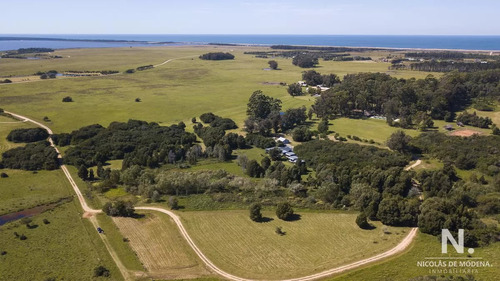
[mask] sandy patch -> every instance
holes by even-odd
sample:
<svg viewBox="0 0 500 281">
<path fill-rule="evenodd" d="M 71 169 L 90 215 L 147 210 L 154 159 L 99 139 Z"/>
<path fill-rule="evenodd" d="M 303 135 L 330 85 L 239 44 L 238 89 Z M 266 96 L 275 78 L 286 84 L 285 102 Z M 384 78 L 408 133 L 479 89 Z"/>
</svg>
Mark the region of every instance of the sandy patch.
<svg viewBox="0 0 500 281">
<path fill-rule="evenodd" d="M 482 133 L 483 132 L 467 129 L 463 129 L 465 130 L 458 130 L 451 133 L 450 134 L 451 136 L 455 136 L 468 137 L 475 135 L 481 135 Z"/>
</svg>

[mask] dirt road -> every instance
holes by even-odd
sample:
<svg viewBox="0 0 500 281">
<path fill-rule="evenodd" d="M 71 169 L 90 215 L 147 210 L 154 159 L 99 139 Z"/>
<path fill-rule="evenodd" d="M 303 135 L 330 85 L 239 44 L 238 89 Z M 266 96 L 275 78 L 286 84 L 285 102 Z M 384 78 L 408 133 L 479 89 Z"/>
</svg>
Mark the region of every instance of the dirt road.
<svg viewBox="0 0 500 281">
<path fill-rule="evenodd" d="M 415 163 L 405 168 L 405 171 L 408 171 L 416 167 L 422 163 L 420 162 L 422 162 L 419 158 Z"/>
</svg>

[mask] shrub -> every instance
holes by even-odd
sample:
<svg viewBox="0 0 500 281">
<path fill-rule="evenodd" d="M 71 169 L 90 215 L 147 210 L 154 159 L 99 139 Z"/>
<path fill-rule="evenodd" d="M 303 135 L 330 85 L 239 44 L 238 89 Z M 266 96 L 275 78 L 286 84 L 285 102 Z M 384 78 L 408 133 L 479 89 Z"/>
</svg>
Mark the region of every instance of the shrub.
<svg viewBox="0 0 500 281">
<path fill-rule="evenodd" d="M 140 98 L 136 98 L 135 101 L 136 102 L 141 102 L 141 99 Z"/>
<path fill-rule="evenodd" d="M 283 231 L 282 228 L 283 227 L 277 226 L 275 230 L 275 233 L 281 236 L 285 235 L 287 233 Z"/>
<path fill-rule="evenodd" d="M 0 174 L 0 178 L 7 178 L 8 176 L 9 175 L 4 172 L 3 172 L 1 173 Z"/>
<path fill-rule="evenodd" d="M 279 219 L 286 220 L 290 219 L 291 217 L 294 213 L 292 208 L 290 204 L 288 203 L 281 203 L 277 205 L 276 214 Z"/>
<path fill-rule="evenodd" d="M 130 74 L 135 73 L 135 69 L 129 69 L 125 71 L 125 73 Z"/>
<path fill-rule="evenodd" d="M 50 224 L 50 221 L 47 219 L 43 219 L 43 223 L 47 225 L 48 224 Z"/>
<path fill-rule="evenodd" d="M 20 240 L 25 240 L 28 238 L 23 234 L 22 233 L 19 237 Z"/>
<path fill-rule="evenodd" d="M 73 99 L 69 96 L 67 96 L 63 98 L 62 101 L 63 102 L 73 102 Z"/>
<path fill-rule="evenodd" d="M 261 205 L 257 203 L 255 203 L 250 206 L 250 219 L 253 221 L 258 222 L 262 220 L 261 207 Z"/>
<path fill-rule="evenodd" d="M 106 268 L 103 266 L 99 266 L 95 268 L 94 269 L 94 277 L 109 277 L 110 275 L 110 271 Z"/>
</svg>

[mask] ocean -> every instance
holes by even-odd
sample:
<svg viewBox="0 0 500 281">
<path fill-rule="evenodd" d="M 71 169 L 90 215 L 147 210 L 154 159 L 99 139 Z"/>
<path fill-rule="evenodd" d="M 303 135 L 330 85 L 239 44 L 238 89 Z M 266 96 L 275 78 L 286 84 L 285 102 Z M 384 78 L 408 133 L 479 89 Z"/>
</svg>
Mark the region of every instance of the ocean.
<svg viewBox="0 0 500 281">
<path fill-rule="evenodd" d="M 125 35 L 112 34 L 108 35 L 70 35 L 32 34 L 0 35 L 0 51 L 13 50 L 21 48 L 40 47 L 59 49 L 64 48 L 93 48 L 112 47 L 180 45 L 215 43 L 261 45 L 274 45 L 278 44 L 291 45 L 334 46 L 363 47 L 399 48 L 438 49 L 490 50 L 500 50 L 500 36 L 458 36 L 390 35 L 186 35 L 135 35 L 131 34 Z M 78 40 L 83 41 L 31 40 L 24 39 L 28 38 L 48 38 Z M 101 42 L 104 40 L 117 40 L 138 41 L 142 42 Z M 156 42 L 176 42 L 172 43 L 151 44 Z M 9 40 L 4 40 L 5 37 L 16 37 Z M 85 41 L 83 40 L 101 40 L 101 41 Z"/>
</svg>

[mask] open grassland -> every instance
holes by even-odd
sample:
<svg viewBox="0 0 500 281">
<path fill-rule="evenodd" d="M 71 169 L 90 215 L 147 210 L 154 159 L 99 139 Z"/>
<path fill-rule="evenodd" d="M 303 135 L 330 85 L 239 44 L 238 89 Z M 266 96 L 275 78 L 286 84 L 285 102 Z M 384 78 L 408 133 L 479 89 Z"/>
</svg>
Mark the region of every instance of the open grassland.
<svg viewBox="0 0 500 281">
<path fill-rule="evenodd" d="M 51 171 L 40 171 L 36 173 L 27 171 L 4 169 L 0 169 L 1 172 L 7 173 L 9 177 L 0 179 L 0 214 L 4 214 L 29 208 L 48 203 L 54 202 L 62 198 L 72 196 L 72 194 L 67 187 L 67 180 L 61 170 Z"/>
<path fill-rule="evenodd" d="M 6 255 L 0 255 L 0 280 L 8 281 L 13 280 L 25 281 L 32 280 L 47 280 L 52 277 L 56 280 L 123 280 L 120 274 L 91 223 L 81 217 L 77 201 L 73 200 L 54 209 L 32 217 L 33 221 L 32 225 L 38 226 L 30 229 L 18 222 L 9 223 L 0 227 L 0 251 L 7 251 Z M 111 278 L 93 278 L 94 267 L 102 265 L 110 270 Z M 23 241 L 15 237 L 14 232 L 25 235 L 27 239 Z M 42 219 L 46 219 L 51 223 L 43 224 Z"/>
<path fill-rule="evenodd" d="M 387 228 L 393 234 L 384 234 L 383 227 L 380 223 L 374 223 L 376 228 L 372 230 L 360 230 L 355 221 L 357 214 L 335 213 L 302 213 L 299 220 L 286 222 L 276 218 L 272 212 L 267 211 L 262 214 L 273 220 L 263 223 L 252 222 L 248 216 L 248 211 L 209 211 L 207 212 L 183 212 L 179 213 L 187 230 L 197 245 L 212 262 L 222 269 L 240 277 L 273 279 L 294 277 L 298 277 L 325 270 L 364 258 L 369 257 L 395 246 L 407 233 L 407 228 Z M 281 226 L 287 235 L 281 236 L 275 233 L 276 226 Z"/>
<path fill-rule="evenodd" d="M 11 131 L 15 129 L 24 128 L 30 128 L 34 127 L 31 123 L 27 123 L 18 121 L 15 119 L 10 118 L 3 116 L 0 115 L 0 160 L 1 158 L 1 154 L 6 151 L 13 148 L 25 145 L 21 143 L 15 143 L 7 141 L 6 137 L 7 137 L 10 132 Z"/>
<path fill-rule="evenodd" d="M 266 94 L 282 99 L 284 109 L 313 104 L 314 98 L 307 96 L 294 98 L 288 95 L 284 86 L 264 84 L 266 82 L 281 82 L 292 83 L 300 80 L 303 69 L 292 65 L 290 59 L 277 58 L 281 70 L 273 71 L 265 71 L 268 59 L 261 59 L 242 54 L 246 50 L 257 49 L 248 47 L 213 47 L 181 47 L 113 49 L 67 50 L 56 52 L 67 52 L 70 58 L 57 60 L 42 60 L 44 70 L 56 69 L 62 71 L 62 67 L 92 70 L 120 68 L 120 71 L 141 65 L 160 63 L 171 58 L 180 58 L 154 69 L 128 74 L 111 75 L 100 77 L 86 77 L 66 79 L 50 79 L 38 82 L 3 85 L 0 88 L 0 103 L 6 109 L 22 113 L 39 120 L 47 115 L 53 122 L 50 127 L 56 132 L 67 132 L 88 124 L 99 123 L 106 126 L 113 121 L 125 121 L 131 118 L 168 124 L 184 121 L 188 125 L 191 118 L 205 112 L 211 111 L 219 115 L 234 119 L 241 127 L 245 118 L 246 103 L 252 92 L 261 88 Z M 368 72 L 385 72 L 389 64 L 374 62 L 343 62 L 321 61 L 316 70 L 322 73 L 335 73 L 341 76 L 347 73 Z M 202 61 L 196 56 L 210 51 L 230 51 L 236 55 L 236 59 L 231 61 Z M 38 62 L 16 61 L 13 66 L 7 65 L 2 68 L 2 75 L 18 71 L 16 68 L 25 69 L 29 72 L 38 71 Z M 69 103 L 60 102 L 64 96 L 71 96 L 75 102 Z M 427 74 L 419 72 L 410 72 L 411 76 Z M 133 102 L 138 96 L 143 102 Z M 75 59 L 75 64 L 68 63 L 70 59 Z"/>
<path fill-rule="evenodd" d="M 448 254 L 441 254 L 441 245 L 440 240 L 436 237 L 425 234 L 419 233 L 412 247 L 405 253 L 376 264 L 344 275 L 336 278 L 332 278 L 329 280 L 341 281 L 358 281 L 371 280 L 375 281 L 398 280 L 408 280 L 420 276 L 428 275 L 439 276 L 448 274 L 431 273 L 429 269 L 444 269 L 441 268 L 417 267 L 417 261 L 425 261 L 425 257 L 459 257 L 464 258 L 468 254 L 457 254 L 451 245 L 448 246 Z M 497 280 L 500 275 L 500 268 L 498 263 L 500 259 L 500 242 L 483 248 L 476 248 L 472 257 L 477 258 L 482 258 L 481 261 L 489 261 L 492 267 L 466 267 L 461 269 L 474 269 L 478 270 L 472 274 L 477 280 Z M 458 272 L 450 275 L 459 276 L 464 276 L 467 274 Z"/>
<path fill-rule="evenodd" d="M 370 119 L 362 120 L 364 119 L 358 119 L 341 118 L 330 121 L 329 130 L 339 133 L 341 137 L 347 137 L 347 135 L 356 136 L 360 137 L 362 139 L 373 140 L 377 143 L 384 145 L 390 135 L 400 129 L 400 128 L 388 126 L 386 122 L 382 120 Z M 420 133 L 416 130 L 404 130 L 408 135 L 415 136 Z"/>
<path fill-rule="evenodd" d="M 136 253 L 148 271 L 148 275 L 154 278 L 189 279 L 208 275 L 209 273 L 204 267 L 203 263 L 189 247 L 184 239 L 180 234 L 174 222 L 168 216 L 161 214 L 151 214 L 147 213 L 143 218 L 136 219 L 132 218 L 112 218 L 123 235 L 129 239 L 129 243 Z"/>
</svg>

